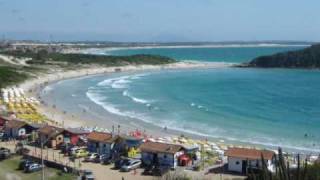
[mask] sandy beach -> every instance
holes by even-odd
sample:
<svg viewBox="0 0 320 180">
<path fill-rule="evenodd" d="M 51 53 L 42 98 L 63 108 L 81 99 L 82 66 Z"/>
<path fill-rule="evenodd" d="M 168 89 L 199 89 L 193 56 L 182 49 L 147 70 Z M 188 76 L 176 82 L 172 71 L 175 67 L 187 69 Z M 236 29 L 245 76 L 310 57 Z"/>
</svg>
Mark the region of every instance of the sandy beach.
<svg viewBox="0 0 320 180">
<path fill-rule="evenodd" d="M 129 72 L 136 73 L 134 72 L 153 71 L 182 69 L 212 68 L 227 68 L 232 66 L 235 64 L 225 63 L 217 63 L 179 62 L 171 64 L 158 66 L 150 65 L 133 66 L 133 65 L 128 66 L 116 67 L 92 67 L 78 70 L 62 71 L 55 70 L 49 74 L 43 76 L 41 75 L 34 79 L 31 79 L 19 85 L 20 88 L 24 89 L 28 96 L 37 98 L 41 101 L 40 93 L 47 85 L 63 80 L 102 74 L 109 74 L 119 72 Z M 88 126 L 90 127 L 97 126 L 109 129 L 109 131 L 112 127 L 112 125 L 121 125 L 121 133 L 127 133 L 133 131 L 137 129 L 142 129 L 139 124 L 119 122 L 120 119 L 115 116 L 111 115 L 108 119 L 108 123 L 101 124 L 101 122 L 93 120 L 89 121 L 86 119 L 76 115 L 70 114 L 65 113 L 63 109 L 60 109 L 56 107 L 52 107 L 51 102 L 43 102 L 38 108 L 39 113 L 43 114 L 48 118 L 58 123 L 62 126 L 67 127 L 81 127 Z M 152 134 L 158 136 L 168 136 L 168 132 L 163 132 L 162 130 L 158 130 L 152 129 Z M 172 130 L 170 134 L 178 135 L 180 133 Z"/>
</svg>

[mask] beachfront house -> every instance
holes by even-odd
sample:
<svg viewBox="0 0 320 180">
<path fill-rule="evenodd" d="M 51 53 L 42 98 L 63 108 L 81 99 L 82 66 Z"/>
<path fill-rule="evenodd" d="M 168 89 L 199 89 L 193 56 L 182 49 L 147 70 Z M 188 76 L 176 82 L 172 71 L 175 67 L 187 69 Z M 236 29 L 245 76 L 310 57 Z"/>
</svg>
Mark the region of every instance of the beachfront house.
<svg viewBox="0 0 320 180">
<path fill-rule="evenodd" d="M 144 165 L 147 166 L 153 165 L 160 166 L 167 166 L 171 168 L 175 168 L 178 164 L 178 157 L 184 154 L 184 148 L 180 145 L 175 144 L 171 144 L 156 142 L 146 142 L 140 146 L 141 154 L 141 158 Z"/>
<path fill-rule="evenodd" d="M 64 137 L 63 135 L 64 129 L 48 125 L 43 127 L 39 129 L 38 130 L 38 140 L 37 140 L 39 145 L 41 145 L 43 142 L 44 146 L 45 146 L 56 149 L 57 148 L 63 143 Z"/>
<path fill-rule="evenodd" d="M 81 146 L 85 144 L 85 142 L 86 138 L 89 133 L 90 132 L 77 128 L 66 128 L 64 132 L 64 143 L 69 144 L 75 145 L 79 145 Z"/>
<path fill-rule="evenodd" d="M 89 133 L 87 137 L 87 147 L 89 152 L 92 152 L 97 153 L 101 155 L 103 154 L 107 158 L 111 158 L 113 154 L 113 148 L 116 143 L 118 139 L 118 137 L 113 135 L 109 133 L 99 132 L 94 132 L 96 131 Z"/>
<path fill-rule="evenodd" d="M 7 120 L 4 126 L 4 129 L 5 133 L 8 138 L 24 138 L 28 136 L 33 130 L 33 128 L 25 122 L 17 120 L 9 120 L 8 122 Z"/>
<path fill-rule="evenodd" d="M 119 155 L 126 156 L 130 158 L 133 158 L 137 156 L 138 150 L 138 149 L 143 142 L 143 138 L 141 137 L 137 137 L 125 135 L 120 135 L 119 138 L 116 143 L 114 148 L 115 152 L 119 152 Z"/>
<path fill-rule="evenodd" d="M 249 169 L 254 170 L 252 171 L 259 170 L 262 168 L 262 160 L 261 162 L 262 155 L 265 160 L 267 165 L 267 167 L 272 173 L 274 169 L 274 166 L 275 152 L 267 150 L 262 150 L 243 148 L 230 148 L 225 152 L 225 156 L 227 156 L 228 160 L 228 170 L 232 172 L 242 173 L 243 174 L 247 174 Z"/>
</svg>

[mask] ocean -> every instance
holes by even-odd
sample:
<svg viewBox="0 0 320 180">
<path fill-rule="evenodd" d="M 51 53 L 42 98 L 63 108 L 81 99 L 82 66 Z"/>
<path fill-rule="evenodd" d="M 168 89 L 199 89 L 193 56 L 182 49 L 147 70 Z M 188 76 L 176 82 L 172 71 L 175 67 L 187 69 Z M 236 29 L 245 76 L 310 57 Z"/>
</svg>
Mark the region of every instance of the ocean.
<svg viewBox="0 0 320 180">
<path fill-rule="evenodd" d="M 281 147 L 295 151 L 320 152 L 320 98 L 319 94 L 320 84 L 320 71 L 316 70 L 229 68 L 219 68 L 217 69 L 173 70 L 133 73 L 120 73 L 109 75 L 102 75 L 61 81 L 45 88 L 43 98 L 53 102 L 58 106 L 76 114 L 84 109 L 89 112 L 102 113 L 110 113 L 127 121 L 131 119 L 138 119 L 141 125 L 151 125 L 155 127 L 172 129 L 181 132 L 211 138 L 221 139 L 228 141 L 272 147 Z M 292 50 L 300 49 L 304 46 L 274 46 L 270 47 L 257 47 L 169 48 L 123 49 L 107 50 L 104 54 L 120 55 L 143 54 L 154 54 L 165 55 L 180 60 L 226 62 L 234 63 L 245 62 L 257 56 Z M 101 123 L 108 123 L 106 119 L 101 118 Z"/>
</svg>

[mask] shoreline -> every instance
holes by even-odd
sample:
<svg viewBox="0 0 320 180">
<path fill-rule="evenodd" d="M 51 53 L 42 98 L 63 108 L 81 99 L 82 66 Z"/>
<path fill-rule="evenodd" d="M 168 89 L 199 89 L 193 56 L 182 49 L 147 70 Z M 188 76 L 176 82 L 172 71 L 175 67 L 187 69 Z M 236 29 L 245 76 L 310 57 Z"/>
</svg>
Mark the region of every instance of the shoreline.
<svg viewBox="0 0 320 180">
<path fill-rule="evenodd" d="M 64 113 L 64 109 L 54 108 L 49 104 L 50 102 L 45 102 L 45 104 L 40 105 L 38 108 L 38 112 L 50 119 L 61 124 L 65 127 L 83 127 L 88 126 L 92 127 L 97 126 L 106 128 L 111 131 L 112 125 L 121 125 L 121 130 L 126 133 L 131 132 L 137 129 L 142 130 L 143 128 L 147 132 L 157 137 L 175 137 L 183 134 L 193 139 L 200 140 L 208 140 L 224 147 L 231 146 L 241 146 L 261 149 L 266 148 L 275 150 L 279 147 L 276 145 L 270 145 L 232 140 L 225 138 L 206 136 L 194 134 L 169 128 L 168 131 L 164 131 L 160 126 L 156 126 L 152 124 L 141 122 L 137 119 L 120 117 L 109 112 L 107 118 L 108 120 L 101 124 L 101 118 L 97 118 L 97 120 L 87 119 L 78 115 Z M 37 79 L 33 79 L 21 84 L 19 86 L 27 91 L 33 90 L 26 95 L 36 97 L 41 100 L 41 94 L 42 90 L 50 85 L 60 81 L 77 78 L 85 78 L 90 76 L 119 73 L 114 70 L 120 68 L 121 68 L 121 72 L 128 73 L 136 73 L 146 71 L 176 70 L 181 69 L 226 68 L 233 67 L 234 64 L 222 63 L 207 63 L 181 62 L 158 66 L 149 65 L 114 67 L 104 67 L 106 68 L 96 67 L 90 70 L 82 69 L 77 71 L 73 70 L 56 72 Z M 284 149 L 292 149 L 292 152 L 311 152 L 316 153 L 316 151 L 310 151 L 312 150 L 285 147 Z M 127 120 L 131 120 L 129 124 Z"/>
<path fill-rule="evenodd" d="M 35 97 L 42 102 L 41 95 L 41 91 L 49 85 L 60 81 L 77 78 L 83 78 L 91 76 L 106 74 L 121 73 L 121 72 L 132 73 L 147 71 L 175 70 L 178 69 L 198 69 L 227 68 L 232 67 L 236 64 L 230 63 L 224 63 L 188 62 L 178 62 L 173 64 L 161 65 L 146 65 L 134 66 L 134 65 L 115 67 L 98 67 L 90 68 L 90 70 L 86 69 L 63 71 L 56 71 L 45 76 L 32 79 L 26 81 L 18 85 L 20 88 L 24 89 L 28 97 Z M 50 102 L 44 102 L 37 107 L 38 112 L 43 115 L 52 120 L 64 126 L 73 127 L 95 126 L 99 123 L 96 121 L 94 122 L 85 120 L 74 115 L 64 113 L 64 110 L 59 109 L 55 107 L 50 106 Z M 119 119 L 114 116 L 112 119 L 118 119 L 118 120 L 110 120 L 115 123 L 120 120 Z M 164 135 L 161 133 L 156 133 L 156 135 Z M 110 126 L 107 128 L 110 129 Z M 128 128 L 125 129 L 128 131 Z M 167 133 L 164 134 L 168 135 Z M 121 71 L 118 70 L 121 69 Z"/>
</svg>

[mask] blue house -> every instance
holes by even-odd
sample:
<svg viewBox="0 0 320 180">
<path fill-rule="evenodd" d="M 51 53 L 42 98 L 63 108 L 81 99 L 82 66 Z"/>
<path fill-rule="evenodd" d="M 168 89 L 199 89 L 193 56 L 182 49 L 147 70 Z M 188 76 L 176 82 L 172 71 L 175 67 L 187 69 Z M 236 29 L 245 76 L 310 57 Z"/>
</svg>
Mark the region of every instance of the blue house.
<svg viewBox="0 0 320 180">
<path fill-rule="evenodd" d="M 101 155 L 105 155 L 107 158 L 111 158 L 112 157 L 113 149 L 118 138 L 119 137 L 113 137 L 112 134 L 108 133 L 98 132 L 91 132 L 87 137 L 88 142 L 87 143 L 88 152 L 97 153 Z"/>
</svg>

